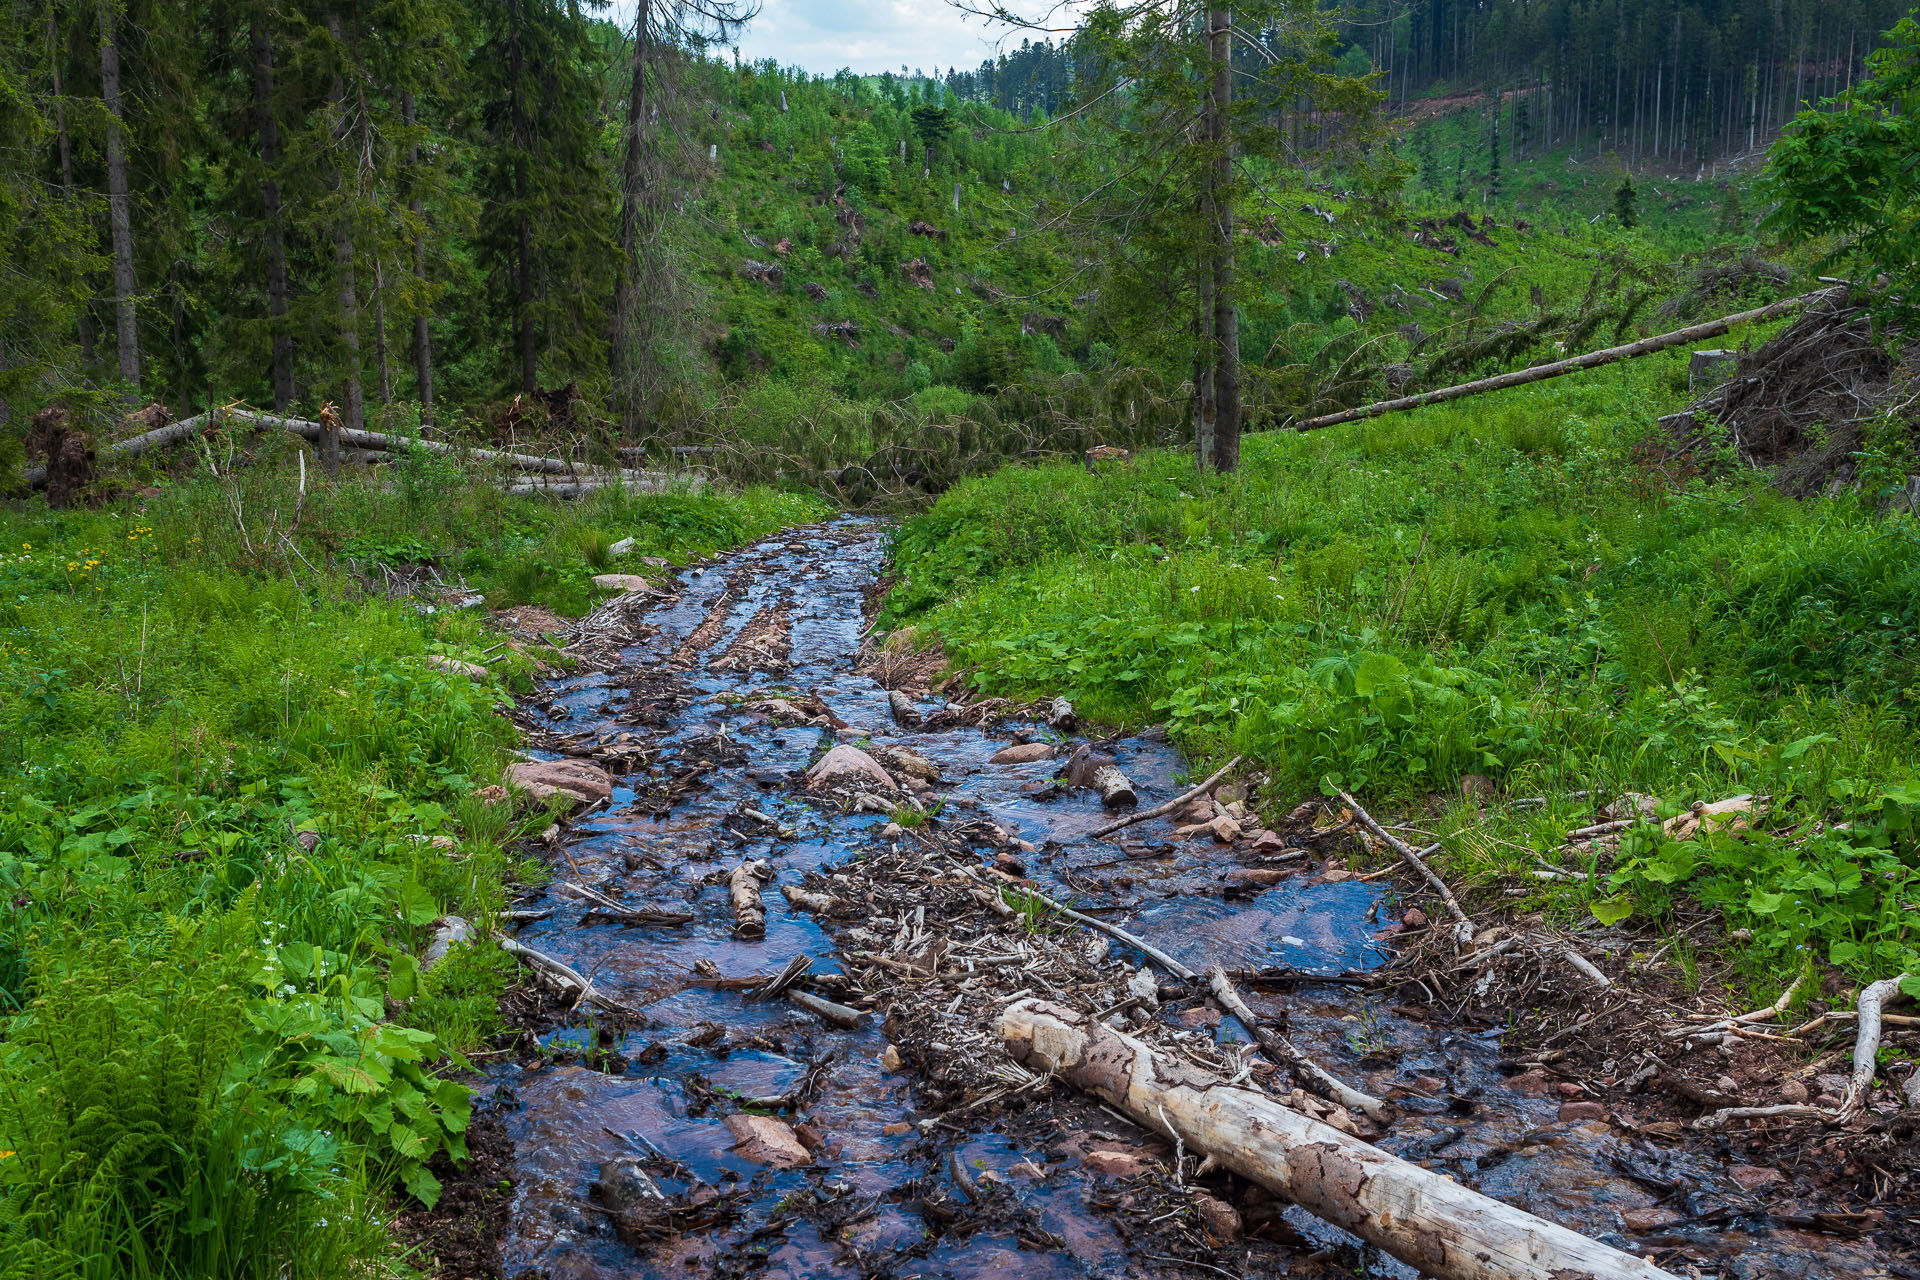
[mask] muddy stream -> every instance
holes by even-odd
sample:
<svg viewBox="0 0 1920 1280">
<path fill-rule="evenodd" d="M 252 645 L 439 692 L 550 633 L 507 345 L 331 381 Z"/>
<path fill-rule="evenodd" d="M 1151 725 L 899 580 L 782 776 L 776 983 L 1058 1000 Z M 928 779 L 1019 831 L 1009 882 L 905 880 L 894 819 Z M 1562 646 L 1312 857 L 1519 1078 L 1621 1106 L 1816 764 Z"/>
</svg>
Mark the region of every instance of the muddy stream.
<svg viewBox="0 0 1920 1280">
<path fill-rule="evenodd" d="M 617 1031 L 585 1009 L 540 1034 L 540 1052 L 491 1067 L 480 1093 L 513 1141 L 511 1211 L 499 1258 L 507 1277 L 828 1276 L 1414 1275 L 1411 1270 L 1292 1206 L 1242 1207 L 1246 1237 L 1208 1242 L 1139 1184 L 1165 1188 L 1165 1144 L 1061 1087 L 1030 1095 L 1020 1117 L 990 1106 L 952 1115 L 925 1110 L 911 1069 L 884 1070 L 886 990 L 843 991 L 833 998 L 875 1010 L 858 1029 L 842 1031 L 783 999 L 755 1000 L 711 980 L 775 973 L 803 954 L 819 976 L 842 972 L 834 937 L 780 894 L 805 873 L 844 866 L 915 833 L 883 835 L 888 813 L 842 813 L 799 787 L 800 774 L 833 742 L 905 745 L 939 766 L 937 824 L 984 818 L 1034 847 L 1023 867 L 1043 891 L 1121 924 L 1194 967 L 1293 972 L 1293 982 L 1243 987 L 1258 1014 L 1285 1018 L 1302 1047 L 1345 1078 L 1394 1102 L 1401 1116 L 1379 1144 L 1527 1210 L 1655 1259 L 1677 1274 L 1760 1278 L 1876 1272 L 1858 1245 L 1775 1230 L 1748 1213 L 1720 1167 L 1701 1156 L 1657 1149 L 1603 1122 L 1562 1120 L 1562 1096 L 1512 1090 L 1498 1032 L 1474 1035 L 1394 1013 L 1397 996 L 1351 980 L 1391 958 L 1380 935 L 1399 913 L 1386 881 L 1326 880 L 1309 868 L 1271 887 L 1227 897 L 1222 874 L 1237 862 L 1210 841 L 1171 842 L 1166 819 L 1139 824 L 1128 850 L 1086 834 L 1112 816 L 1094 792 L 1050 787 L 1059 763 L 989 764 L 1015 738 L 1062 738 L 1037 720 L 928 731 L 898 725 L 883 687 L 857 671 L 866 597 L 884 566 L 887 526 L 851 519 L 783 534 L 683 573 L 678 596 L 647 613 L 615 669 L 551 680 L 534 701 L 551 734 L 635 745 L 645 765 L 615 779 L 611 804 L 570 824 L 564 852 L 547 849 L 554 885 L 515 905 L 547 916 L 521 924 L 516 937 L 589 975 L 601 992 L 642 1015 Z M 623 1238 L 593 1184 L 619 1158 L 643 1158 L 662 1194 L 684 1199 L 699 1188 L 723 1210 L 647 1239 Z M 778 1115 L 814 1140 L 809 1164 L 783 1170 L 755 1161 L 725 1120 L 738 1111 Z M 1166 743 L 1131 738 L 1108 746 L 1148 807 L 1185 789 L 1186 762 Z M 736 939 L 725 874 L 750 857 L 771 862 L 764 938 Z M 785 727 L 743 704 L 766 695 L 819 698 L 847 728 Z M 691 912 L 691 923 L 647 927 L 609 919 L 561 883 L 578 880 L 621 905 Z M 1250 1037 L 1200 998 L 1159 1008 L 1230 1047 Z M 927 1207 L 969 1203 L 957 1176 L 994 1185 L 1016 1212 L 974 1215 Z M 1142 1152 L 1157 1174 L 1095 1174 L 1084 1157 L 1088 1147 Z M 915 700 L 929 714 L 946 700 L 929 692 Z"/>
</svg>

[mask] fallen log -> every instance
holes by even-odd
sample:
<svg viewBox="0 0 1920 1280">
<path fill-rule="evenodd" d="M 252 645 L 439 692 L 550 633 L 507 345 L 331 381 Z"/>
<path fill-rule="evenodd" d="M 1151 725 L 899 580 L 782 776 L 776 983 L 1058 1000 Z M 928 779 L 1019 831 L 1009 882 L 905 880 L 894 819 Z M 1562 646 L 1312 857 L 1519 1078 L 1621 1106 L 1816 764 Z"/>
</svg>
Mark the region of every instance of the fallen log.
<svg viewBox="0 0 1920 1280">
<path fill-rule="evenodd" d="M 1456 385 L 1336 412 L 1291 424 L 1292 431 L 1308 431 L 1543 380 L 1657 352 L 1720 335 L 1737 326 L 1771 319 L 1821 298 L 1841 293 L 1845 290 L 1837 288 L 1811 292 L 1765 306 L 1619 346 L 1593 351 L 1571 358 Z"/>
<path fill-rule="evenodd" d="M 640 484 L 670 485 L 674 479 L 662 473 L 631 470 L 611 471 L 562 459 L 469 447 L 456 444 L 343 427 L 333 432 L 322 422 L 235 408 L 223 408 L 204 413 L 107 445 L 102 452 L 110 458 L 131 458 L 191 438 L 204 430 L 231 422 L 255 429 L 280 430 L 318 443 L 332 433 L 341 445 L 389 452 L 417 448 L 427 452 L 501 464 L 513 470 L 569 477 L 622 478 Z M 31 489 L 45 485 L 45 468 L 32 468 L 24 476 Z"/>
<path fill-rule="evenodd" d="M 785 991 L 784 995 L 788 1002 L 813 1014 L 832 1025 L 845 1030 L 856 1030 L 869 1018 L 866 1013 L 837 1003 L 813 993 L 794 988 Z"/>
<path fill-rule="evenodd" d="M 1202 795 L 1210 793 L 1229 772 L 1240 764 L 1244 757 L 1237 756 L 1199 784 L 1171 800 L 1146 810 L 1132 814 L 1096 829 L 1090 833 L 1090 838 L 1102 838 L 1130 825 L 1164 815 L 1181 807 Z"/>
<path fill-rule="evenodd" d="M 743 863 L 729 875 L 729 899 L 735 922 L 734 932 L 736 937 L 755 938 L 764 937 L 766 913 L 761 893 L 763 885 L 772 881 L 774 876 L 770 863 L 763 859 L 755 859 Z"/>
<path fill-rule="evenodd" d="M 1168 1133 L 1182 1149 L 1205 1157 L 1441 1280 L 1673 1280 L 1671 1274 L 1637 1258 L 1488 1197 L 1300 1114 L 1257 1091 L 1240 1088 L 1154 1051 L 1144 1043 L 1059 1005 L 1027 998 L 1010 1007 L 1000 1021 L 1008 1054 L 1029 1069 L 1050 1073 L 1112 1105 L 1150 1131 Z"/>
<path fill-rule="evenodd" d="M 895 690 L 888 693 L 890 711 L 895 721 L 903 727 L 918 727 L 924 722 L 921 714 L 910 697 L 903 692 Z"/>
</svg>

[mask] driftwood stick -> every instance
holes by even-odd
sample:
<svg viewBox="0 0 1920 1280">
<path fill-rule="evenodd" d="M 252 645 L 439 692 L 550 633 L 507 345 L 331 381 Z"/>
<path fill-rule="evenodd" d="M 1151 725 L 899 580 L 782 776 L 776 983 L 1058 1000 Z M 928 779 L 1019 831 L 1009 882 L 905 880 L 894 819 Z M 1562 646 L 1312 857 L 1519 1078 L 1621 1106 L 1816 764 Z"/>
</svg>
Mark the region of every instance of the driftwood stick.
<svg viewBox="0 0 1920 1280">
<path fill-rule="evenodd" d="M 1170 1130 L 1184 1149 L 1253 1181 L 1439 1280 L 1673 1280 L 1650 1263 L 1504 1204 L 1299 1113 L 1256 1091 L 1235 1087 L 1063 1006 L 1031 999 L 1010 1006 L 999 1024 L 1008 1052 L 1017 1062 L 1090 1093 L 1154 1132 Z"/>
<path fill-rule="evenodd" d="M 1422 876 L 1441 898 L 1450 915 L 1456 921 L 1455 938 L 1457 947 L 1464 949 L 1469 945 L 1476 931 L 1472 922 L 1442 879 L 1430 869 L 1421 855 L 1383 827 L 1348 793 L 1340 791 L 1339 796 L 1350 808 L 1361 825 L 1392 848 Z M 1437 842 L 1424 852 L 1430 853 L 1439 849 Z"/>
<path fill-rule="evenodd" d="M 1240 764 L 1245 757 L 1236 756 L 1224 766 L 1193 788 L 1171 800 L 1104 825 L 1090 833 L 1092 838 L 1102 838 L 1133 824 L 1160 816 L 1173 811 L 1203 794 L 1208 794 L 1229 772 Z"/>
<path fill-rule="evenodd" d="M 600 994 L 591 981 L 572 968 L 556 958 L 503 936 L 497 936 L 497 941 L 502 949 L 575 993 L 578 1003 L 590 1003 L 612 1012 L 631 1015 L 633 1011 L 620 1003 Z"/>
<path fill-rule="evenodd" d="M 1569 943 L 1561 943 L 1559 949 L 1570 966 L 1587 978 L 1599 989 L 1603 991 L 1611 989 L 1614 984 L 1610 978 Z"/>
<path fill-rule="evenodd" d="M 1289 1039 L 1273 1031 L 1248 1007 L 1223 968 L 1216 963 L 1208 973 L 1208 986 L 1215 999 L 1246 1026 L 1271 1059 L 1292 1069 L 1298 1078 L 1315 1092 L 1350 1110 L 1360 1111 L 1383 1127 L 1392 1121 L 1392 1112 L 1383 1101 L 1349 1086 L 1319 1066 Z"/>
<path fill-rule="evenodd" d="M 1804 970 L 1782 993 L 1772 1005 L 1733 1017 L 1707 1023 L 1703 1025 L 1691 1025 L 1667 1029 L 1660 1034 L 1667 1039 L 1680 1039 L 1727 1030 L 1745 1024 L 1769 1020 L 1783 1014 L 1805 978 Z"/>
<path fill-rule="evenodd" d="M 1902 974 L 1871 983 L 1861 991 L 1856 1004 L 1858 1018 L 1851 1077 L 1836 1119 L 1849 1119 L 1862 1108 L 1875 1075 L 1877 1054 L 1881 1040 L 1883 1008 L 1885 1002 L 1899 992 L 1901 983 L 1909 975 Z"/>
<path fill-rule="evenodd" d="M 1196 972 L 1168 954 L 1120 927 L 1073 910 L 1035 889 L 1022 886 L 1019 891 L 1067 918 L 1106 934 L 1137 950 L 1177 978 L 1190 981 L 1199 979 Z"/>
<path fill-rule="evenodd" d="M 1597 350 L 1563 360 L 1312 418 L 1293 424 L 1291 430 L 1307 431 L 1544 380 L 1718 336 L 1738 325 L 1767 320 L 1824 297 L 1840 293 L 1841 289 L 1826 289 L 1790 298 L 1762 307 L 1618 346 Z"/>
<path fill-rule="evenodd" d="M 851 1030 L 859 1028 L 869 1016 L 863 1012 L 837 1003 L 813 993 L 791 987 L 783 993 L 788 1002 L 812 1013 L 829 1023 L 842 1029 Z"/>
</svg>

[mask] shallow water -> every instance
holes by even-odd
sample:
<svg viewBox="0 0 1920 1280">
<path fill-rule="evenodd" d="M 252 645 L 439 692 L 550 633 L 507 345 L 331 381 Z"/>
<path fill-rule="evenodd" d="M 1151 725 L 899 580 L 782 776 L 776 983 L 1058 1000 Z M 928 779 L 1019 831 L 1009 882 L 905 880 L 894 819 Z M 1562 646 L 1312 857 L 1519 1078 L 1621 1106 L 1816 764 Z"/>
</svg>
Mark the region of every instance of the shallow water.
<svg viewBox="0 0 1920 1280">
<path fill-rule="evenodd" d="M 1195 1272 L 1153 1260 L 1087 1201 L 1113 1190 L 1077 1168 L 1036 1184 L 1013 1179 L 1022 1200 L 1065 1247 L 1037 1253 L 994 1231 L 935 1239 L 913 1204 L 911 1184 L 948 1176 L 917 1131 L 885 1132 L 917 1117 L 910 1079 L 879 1070 L 885 1037 L 874 1019 L 860 1032 L 837 1032 L 783 1002 L 758 1003 L 687 980 L 703 960 L 727 978 L 777 971 L 798 953 L 812 956 L 815 972 L 838 972 L 828 935 L 769 888 L 765 938 L 736 940 L 722 873 L 749 857 L 770 858 L 782 882 L 849 859 L 885 817 L 821 812 L 779 783 L 819 751 L 826 730 L 777 728 L 728 700 L 745 692 L 817 693 L 848 726 L 837 738 L 908 745 L 942 768 L 946 811 L 983 813 L 1044 850 L 1023 860 L 1047 891 L 1085 903 L 1090 882 L 1112 893 L 1110 917 L 1193 966 L 1284 967 L 1331 973 L 1375 967 L 1388 957 L 1374 936 L 1394 915 L 1381 890 L 1364 882 L 1286 883 L 1248 898 L 1224 898 L 1214 846 L 1165 844 L 1164 822 L 1142 824 L 1122 868 L 1114 845 L 1084 838 L 1109 815 L 1090 792 L 1042 800 L 1022 789 L 1052 777 L 1057 765 L 990 766 L 1007 733 L 905 731 L 892 721 L 885 690 L 852 670 L 862 630 L 861 596 L 884 564 L 884 525 L 845 521 L 779 536 L 682 575 L 683 593 L 647 618 L 658 630 L 622 655 L 636 673 L 681 662 L 693 701 L 662 731 L 639 724 L 620 672 L 551 681 L 551 728 L 659 741 L 656 777 L 683 762 L 729 758 L 662 818 L 635 806 L 635 790 L 616 781 L 612 806 L 575 825 L 559 880 L 575 876 L 624 903 L 690 910 L 695 922 L 668 928 L 581 921 L 589 904 L 556 888 L 523 905 L 553 910 L 518 936 L 588 974 L 607 995 L 643 1011 L 648 1024 L 607 1045 L 587 1019 L 544 1037 L 551 1049 L 611 1048 L 628 1060 L 617 1072 L 566 1063 L 495 1068 L 487 1084 L 516 1144 L 512 1225 L 502 1249 L 506 1274 L 563 1278 L 730 1274 L 1068 1277 Z M 1605 1125 L 1561 1125 L 1555 1099 L 1520 1097 L 1500 1086 L 1498 1038 L 1453 1033 L 1386 1013 L 1350 988 L 1322 984 L 1250 999 L 1257 1011 L 1286 1011 L 1300 1043 L 1372 1092 L 1394 1095 L 1405 1115 L 1383 1142 L 1504 1200 L 1630 1249 L 1619 1212 L 1654 1204 L 1653 1193 L 1620 1173 L 1649 1159 Z M 587 1191 L 604 1160 L 661 1151 L 705 1182 L 752 1188 L 735 1223 L 636 1251 L 618 1239 Z M 1757 1234 L 1692 1227 L 1677 1233 L 1704 1275 L 1794 1277 L 1876 1269 L 1862 1247 L 1748 1225 Z M 829 1056 L 821 1088 L 803 1114 L 835 1146 L 810 1168 L 775 1174 L 740 1157 L 722 1120 L 729 1098 L 777 1098 Z M 707 670 L 755 621 L 787 608 L 791 664 L 784 672 Z M 1181 790 L 1185 765 L 1168 745 L 1133 739 L 1114 751 L 1149 806 Z M 1309 1254 L 1353 1239 L 1289 1208 L 1307 1246 L 1248 1255 L 1244 1274 L 1317 1274 Z M 1004 1171 L 1035 1156 L 984 1122 L 956 1144 L 967 1167 Z M 1667 1158 L 1677 1176 L 1702 1188 L 1726 1187 L 1721 1171 L 1685 1156 Z M 1365 1275 L 1412 1275 L 1374 1251 L 1350 1252 Z M 753 808 L 781 825 L 724 819 Z"/>
</svg>

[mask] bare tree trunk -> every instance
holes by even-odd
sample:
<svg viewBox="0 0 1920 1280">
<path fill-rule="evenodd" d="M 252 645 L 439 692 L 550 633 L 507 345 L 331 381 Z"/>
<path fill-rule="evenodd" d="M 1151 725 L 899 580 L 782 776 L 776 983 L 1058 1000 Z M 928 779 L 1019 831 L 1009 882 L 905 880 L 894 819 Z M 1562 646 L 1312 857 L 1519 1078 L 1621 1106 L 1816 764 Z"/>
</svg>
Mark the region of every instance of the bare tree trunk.
<svg viewBox="0 0 1920 1280">
<path fill-rule="evenodd" d="M 416 394 L 421 406 L 421 421 L 424 426 L 433 422 L 433 391 L 431 345 L 428 314 L 423 310 L 415 315 L 413 322 L 413 355 L 416 379 Z M 423 202 L 416 193 L 408 206 L 417 226 L 413 241 L 414 259 L 414 273 L 424 291 L 427 279 L 425 235 L 418 229 L 425 222 Z M 417 127 L 417 107 L 413 94 L 404 93 L 401 100 L 403 121 L 410 128 Z M 420 150 L 417 136 L 410 145 L 409 166 L 417 171 L 420 161 Z"/>
<path fill-rule="evenodd" d="M 636 366 L 629 348 L 634 341 L 638 307 L 639 240 L 644 192 L 645 69 L 649 47 L 650 0 L 639 0 L 635 23 L 628 110 L 622 159 L 622 195 L 610 360 L 614 394 L 620 407 L 622 431 L 631 436 L 638 431 L 640 410 L 635 394 Z"/>
<path fill-rule="evenodd" d="M 1212 280 L 1215 420 L 1211 463 L 1221 472 L 1235 471 L 1239 462 L 1242 413 L 1235 280 L 1232 137 L 1231 9 L 1223 5 L 1209 12 L 1212 69 L 1211 104 L 1215 136 L 1213 163 Z"/>
<path fill-rule="evenodd" d="M 52 101 L 56 127 L 56 136 L 64 200 L 71 206 L 75 199 L 75 184 L 73 174 L 71 142 L 66 120 L 58 30 L 54 5 L 49 4 L 46 14 L 46 26 L 50 67 L 52 75 Z M 91 316 L 84 304 L 77 314 L 77 329 L 83 367 L 91 368 L 94 358 L 94 339 Z"/>
<path fill-rule="evenodd" d="M 388 419 L 392 399 L 385 319 L 386 314 L 384 274 L 384 264 L 381 258 L 376 254 L 375 269 L 376 285 L 374 290 L 376 366 L 380 400 L 383 413 L 382 428 L 390 426 Z"/>
<path fill-rule="evenodd" d="M 263 5 L 254 10 L 250 31 L 257 133 L 263 165 L 262 188 L 266 279 L 271 346 L 273 401 L 275 411 L 285 413 L 291 409 L 295 394 L 292 360 L 292 342 L 284 321 L 288 308 L 288 278 L 282 219 L 282 201 L 278 182 L 279 150 L 274 104 L 274 67 L 271 41 Z"/>
<path fill-rule="evenodd" d="M 342 204 L 334 224 L 335 257 L 338 289 L 339 326 L 343 357 L 344 391 L 341 422 L 351 431 L 364 428 L 364 408 L 354 242 L 348 208 L 352 202 L 350 174 L 336 160 L 335 182 Z M 330 474 L 337 474 L 339 465 L 339 441 L 337 433 L 330 433 L 322 450 L 323 460 Z M 343 123 L 346 93 L 343 75 L 334 74 L 331 97 L 338 123 Z M 329 11 L 326 25 L 336 47 L 341 48 L 341 19 L 337 11 Z M 347 140 L 336 123 L 335 148 L 343 148 Z"/>
<path fill-rule="evenodd" d="M 527 212 L 529 193 L 528 155 L 531 145 L 531 134 L 524 101 L 524 57 L 522 35 L 524 12 L 522 0 L 512 0 L 512 24 L 509 44 L 510 108 L 515 150 L 514 191 L 518 205 L 516 233 L 516 284 L 517 336 L 521 391 L 530 396 L 536 388 L 535 338 L 532 315 L 533 294 L 530 221 Z"/>
<path fill-rule="evenodd" d="M 1813 301 L 1839 293 L 1839 289 L 1825 289 L 1782 300 L 1765 306 L 1619 346 L 1592 351 L 1568 359 L 1496 375 L 1466 383 L 1366 405 L 1293 423 L 1291 429 L 1298 431 L 1314 430 L 1482 393 L 1540 381 L 1716 337 L 1741 324 L 1768 320 Z"/>
<path fill-rule="evenodd" d="M 112 271 L 119 378 L 137 391 L 140 378 L 140 361 L 135 304 L 136 279 L 133 258 L 125 122 L 115 21 L 115 0 L 98 0 L 102 95 L 109 118 L 106 134 L 106 158 L 109 196 L 109 216 L 113 261 Z"/>
</svg>

